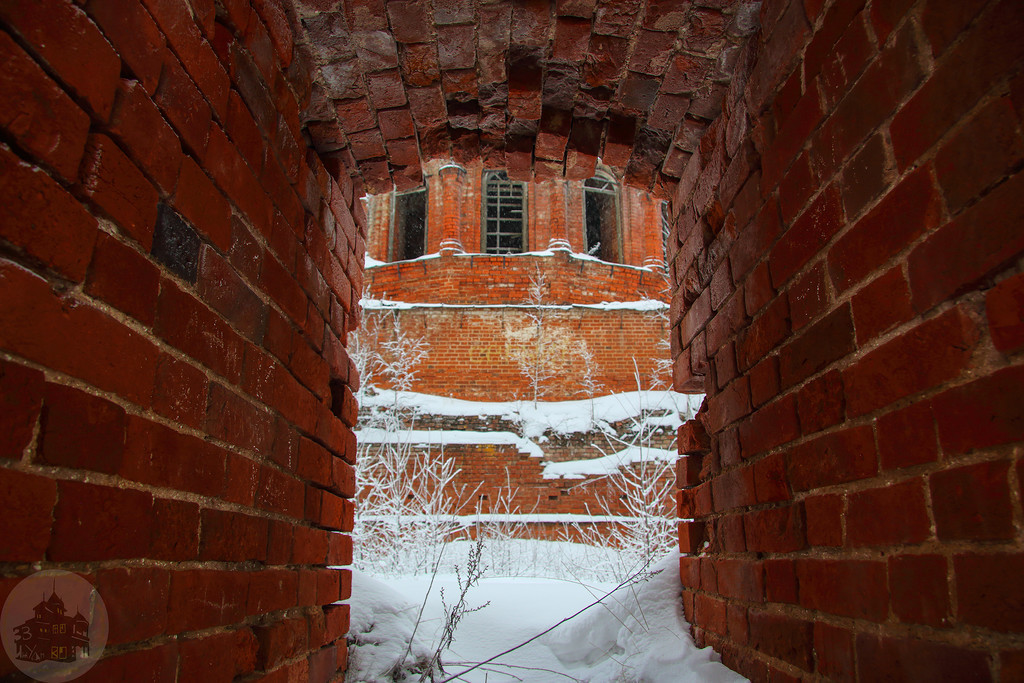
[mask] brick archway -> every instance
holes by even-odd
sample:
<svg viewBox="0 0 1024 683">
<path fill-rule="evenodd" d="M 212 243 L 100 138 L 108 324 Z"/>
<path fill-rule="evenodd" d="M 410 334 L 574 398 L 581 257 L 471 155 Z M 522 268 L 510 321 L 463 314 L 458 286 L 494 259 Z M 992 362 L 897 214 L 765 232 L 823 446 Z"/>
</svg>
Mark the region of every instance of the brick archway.
<svg viewBox="0 0 1024 683">
<path fill-rule="evenodd" d="M 303 114 L 312 144 L 330 168 L 361 178 L 369 193 L 408 188 L 422 183 L 422 165 L 432 159 L 483 160 L 488 167 L 506 169 L 516 179 L 563 177 L 580 179 L 592 176 L 599 158 L 627 183 L 668 197 L 708 123 L 718 115 L 730 78 L 747 36 L 757 28 L 757 2 L 599 2 L 585 0 L 484 3 L 423 1 L 326 3 L 315 0 L 294 0 L 301 26 L 299 54 L 314 63 L 309 106 Z"/>
<path fill-rule="evenodd" d="M 71 568 L 96 581 L 111 612 L 111 648 L 92 674 L 97 681 L 178 675 L 179 679 L 328 680 L 345 664 L 348 574 L 327 567 L 349 562 L 356 377 L 344 348 L 357 320 L 365 240 L 361 193 L 416 185 L 424 159 L 481 159 L 514 175 L 587 177 L 599 157 L 628 183 L 672 199 L 671 273 L 677 389 L 706 389 L 709 408 L 683 435 L 681 529 L 684 608 L 697 636 L 750 678 L 1020 678 L 1024 663 L 1021 518 L 1022 356 L 1021 191 L 1024 14 L 1013 0 L 974 3 L 770 0 L 764 3 L 704 1 L 415 2 L 360 0 L 14 0 L 0 5 L 0 48 L 5 56 L 0 151 L 0 513 L 15 531 L 0 538 L 1 595 L 36 566 Z"/>
</svg>

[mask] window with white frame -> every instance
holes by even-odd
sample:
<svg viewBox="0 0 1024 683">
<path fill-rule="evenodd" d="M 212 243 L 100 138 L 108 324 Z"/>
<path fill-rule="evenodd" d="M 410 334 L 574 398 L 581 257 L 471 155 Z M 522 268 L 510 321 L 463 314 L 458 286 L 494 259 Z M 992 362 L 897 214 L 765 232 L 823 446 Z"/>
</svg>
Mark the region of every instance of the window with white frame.
<svg viewBox="0 0 1024 683">
<path fill-rule="evenodd" d="M 524 183 L 510 181 L 505 171 L 485 171 L 483 178 L 483 246 L 486 253 L 496 254 L 519 253 L 524 251 L 527 243 L 526 236 L 526 214 L 525 209 L 526 189 Z"/>
</svg>

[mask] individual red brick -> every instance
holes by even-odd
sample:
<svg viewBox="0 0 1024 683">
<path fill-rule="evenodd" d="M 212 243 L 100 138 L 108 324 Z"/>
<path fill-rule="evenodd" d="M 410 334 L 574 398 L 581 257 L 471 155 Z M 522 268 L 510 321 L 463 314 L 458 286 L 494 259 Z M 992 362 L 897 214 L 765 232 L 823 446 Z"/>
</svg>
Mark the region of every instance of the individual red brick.
<svg viewBox="0 0 1024 683">
<path fill-rule="evenodd" d="M 771 553 L 788 553 L 800 551 L 807 546 L 804 527 L 802 506 L 795 504 L 782 507 L 750 512 L 744 516 L 744 533 L 747 551 Z"/>
<path fill-rule="evenodd" d="M 269 452 L 273 439 L 273 419 L 268 412 L 252 404 L 219 384 L 212 384 L 211 388 L 205 428 L 209 434 L 241 447 L 260 453 Z"/>
<path fill-rule="evenodd" d="M 737 348 L 738 368 L 742 370 L 748 369 L 773 349 L 790 334 L 790 321 L 788 301 L 787 296 L 779 296 L 740 335 Z"/>
<path fill-rule="evenodd" d="M 271 623 L 265 626 L 259 626 L 254 629 L 259 646 L 257 657 L 257 663 L 260 668 L 268 670 L 274 668 L 283 661 L 290 659 L 307 649 L 307 625 L 305 619 L 297 618 L 290 618 Z"/>
<path fill-rule="evenodd" d="M 686 554 L 695 554 L 699 551 L 705 540 L 704 531 L 704 522 L 682 521 L 678 525 L 678 534 L 679 552 Z"/>
<path fill-rule="evenodd" d="M 692 519 L 706 516 L 711 510 L 711 493 L 712 485 L 708 482 L 691 488 L 678 491 L 678 499 L 679 503 L 678 512 L 679 517 L 685 519 Z"/>
<path fill-rule="evenodd" d="M 33 434 L 42 404 L 44 391 L 44 377 L 40 371 L 0 359 L 0 458 L 20 459 L 23 452 L 33 439 Z"/>
<path fill-rule="evenodd" d="M 164 681 L 175 680 L 178 668 L 178 643 L 173 642 L 159 646 L 112 655 L 109 654 L 84 673 L 79 680 L 83 683 L 104 683 L 110 681 L 148 680 L 155 681 Z"/>
<path fill-rule="evenodd" d="M 833 432 L 804 443 L 790 450 L 788 466 L 790 484 L 796 492 L 866 478 L 878 472 L 873 431 L 870 426 L 860 426 Z"/>
<path fill-rule="evenodd" d="M 843 380 L 846 393 L 848 415 L 858 416 L 887 405 L 898 399 L 933 387 L 956 377 L 970 366 L 972 352 L 979 336 L 974 323 L 961 308 L 953 308 L 938 316 L 924 322 L 864 356 L 853 366 L 844 371 Z"/>
<path fill-rule="evenodd" d="M 880 460 L 883 470 L 906 467 L 937 460 L 938 454 L 934 420 L 930 405 L 926 403 L 916 403 L 897 411 L 878 417 L 877 424 Z"/>
<path fill-rule="evenodd" d="M 710 449 L 710 441 L 704 426 L 697 420 L 689 420 L 679 427 L 677 434 L 677 441 L 678 451 L 681 455 L 705 453 Z"/>
<path fill-rule="evenodd" d="M 1002 281 L 986 294 L 986 314 L 993 343 L 997 349 L 1006 353 L 1012 353 L 1024 347 L 1024 275 L 1018 274 Z"/>
<path fill-rule="evenodd" d="M 157 353 L 151 342 L 102 312 L 77 300 L 57 296 L 46 281 L 9 262 L 0 260 L 0 347 L 53 369 L 87 381 L 102 389 L 116 393 L 142 406 L 148 406 L 152 392 Z M 66 343 L 73 338 L 74 344 Z"/>
<path fill-rule="evenodd" d="M 166 279 L 161 283 L 161 291 L 157 309 L 157 320 L 154 329 L 156 334 L 173 346 L 192 356 L 232 382 L 236 382 L 240 379 L 244 347 L 243 339 L 222 320 L 191 296 Z"/>
<path fill-rule="evenodd" d="M 832 614 L 880 622 L 887 617 L 889 599 L 885 563 L 871 560 L 836 560 L 802 559 L 797 561 L 797 573 L 800 589 L 800 603 L 803 607 Z"/>
<path fill-rule="evenodd" d="M 245 616 L 246 595 L 248 586 L 247 578 L 243 573 L 210 569 L 197 569 L 172 572 L 167 630 L 168 635 L 240 622 Z"/>
<path fill-rule="evenodd" d="M 816 657 L 817 671 L 824 675 L 833 677 L 839 680 L 855 678 L 855 663 L 854 634 L 845 629 L 821 622 L 814 622 L 814 646 Z"/>
<path fill-rule="evenodd" d="M 763 562 L 765 574 L 765 598 L 767 602 L 781 602 L 795 604 L 798 600 L 798 590 L 794 562 L 789 559 L 768 559 Z"/>
<path fill-rule="evenodd" d="M 889 570 L 890 592 L 892 596 L 893 611 L 901 622 L 923 624 L 938 627 L 948 626 L 950 622 L 950 610 L 947 580 L 948 571 L 946 558 L 938 555 L 899 555 L 889 558 Z"/>
<path fill-rule="evenodd" d="M 164 113 L 171 124 L 179 134 L 184 145 L 198 158 L 203 159 L 206 153 L 211 119 L 211 110 L 204 98 L 176 58 L 167 51 L 160 84 L 154 96 L 154 101 Z"/>
<path fill-rule="evenodd" d="M 894 267 L 883 275 L 877 278 L 858 292 L 853 299 L 853 312 L 858 344 L 862 345 L 899 324 L 903 323 L 914 317 L 908 285 L 900 267 Z"/>
<path fill-rule="evenodd" d="M 17 529 L 18 533 L 7 533 L 0 537 L 0 559 L 6 562 L 35 562 L 43 559 L 50 542 L 52 512 L 56 502 L 57 484 L 49 478 L 20 472 L 9 468 L 0 468 L 0 510 L 10 529 Z"/>
<path fill-rule="evenodd" d="M 786 501 L 791 498 L 787 478 L 785 453 L 777 452 L 753 464 L 756 498 L 758 503 Z"/>
<path fill-rule="evenodd" d="M 225 484 L 225 453 L 214 445 L 142 418 L 131 416 L 128 420 L 127 442 L 123 465 L 119 474 L 125 478 L 156 486 L 167 487 L 208 496 L 222 496 Z"/>
<path fill-rule="evenodd" d="M 80 171 L 80 191 L 102 211 L 116 222 L 127 235 L 138 241 L 147 253 L 151 246 L 159 196 L 151 184 L 111 139 L 104 135 L 94 135 L 89 138 L 82 167 Z"/>
<path fill-rule="evenodd" d="M 778 361 L 776 357 L 769 357 L 756 365 L 748 374 L 750 378 L 750 387 L 752 403 L 755 407 L 763 404 L 777 395 L 779 390 Z"/>
<path fill-rule="evenodd" d="M 779 355 L 779 367 L 781 386 L 786 388 L 800 382 L 838 360 L 852 353 L 855 348 L 853 323 L 850 305 L 846 304 L 838 308 L 810 327 L 796 339 L 783 347 Z"/>
<path fill-rule="evenodd" d="M 0 78 L 0 98 L 9 103 L 0 114 L 0 124 L 18 145 L 56 171 L 65 182 L 75 182 L 89 127 L 89 118 L 8 35 L 4 34 L 0 36 L 0 52 L 6 66 Z"/>
<path fill-rule="evenodd" d="M 290 607 L 296 603 L 297 595 L 298 577 L 296 573 L 285 570 L 263 570 L 252 574 L 249 579 L 249 587 L 247 607 L 246 612 L 251 615 L 275 612 Z"/>
<path fill-rule="evenodd" d="M 708 421 L 708 426 L 712 432 L 716 432 L 750 413 L 751 409 L 749 393 L 749 382 L 746 377 L 741 376 L 730 384 L 720 393 L 709 400 Z"/>
<path fill-rule="evenodd" d="M 921 543 L 930 536 L 930 522 L 925 500 L 923 482 L 917 478 L 901 483 L 849 494 L 845 516 L 847 544 L 851 546 L 880 546 L 903 545 Z"/>
<path fill-rule="evenodd" d="M 202 560 L 224 561 L 231 562 L 260 561 L 265 560 L 268 534 L 268 520 L 228 511 L 216 510 L 203 510 L 199 555 Z"/>
<path fill-rule="evenodd" d="M 260 471 L 260 482 L 256 490 L 256 505 L 261 508 L 280 512 L 298 518 L 302 517 L 303 509 L 304 486 L 294 478 L 269 467 L 263 467 Z"/>
<path fill-rule="evenodd" d="M 1019 441 L 1024 437 L 1024 421 L 1021 417 L 1022 405 L 1019 399 L 1019 389 L 1024 378 L 1024 370 L 1020 366 L 1001 369 L 989 376 L 945 392 L 934 399 L 933 404 L 941 443 L 946 454 L 959 454 L 986 447 Z"/>
<path fill-rule="evenodd" d="M 718 574 L 718 592 L 725 597 L 752 602 L 763 602 L 764 596 L 764 577 L 762 563 L 743 560 L 719 559 L 715 564 Z"/>
<path fill-rule="evenodd" d="M 155 535 L 150 553 L 153 559 L 175 561 L 194 560 L 198 554 L 198 539 L 200 519 L 198 504 L 188 502 L 156 498 L 154 502 L 154 525 L 161 531 Z"/>
<path fill-rule="evenodd" d="M 797 395 L 797 408 L 802 433 L 808 435 L 838 423 L 843 419 L 845 405 L 841 377 L 838 371 L 832 370 L 804 385 Z"/>
<path fill-rule="evenodd" d="M 190 680 L 227 681 L 254 671 L 256 665 L 257 641 L 251 629 L 244 627 L 238 629 L 197 638 L 179 640 L 180 662 L 179 674 L 181 678 Z"/>
<path fill-rule="evenodd" d="M 1009 462 L 1004 461 L 981 463 L 937 472 L 930 477 L 933 510 L 938 538 L 942 540 L 991 540 L 1011 538 L 1014 534 L 1013 514 L 1008 481 Z"/>
<path fill-rule="evenodd" d="M 153 409 L 160 415 L 194 428 L 199 428 L 204 416 L 208 386 L 208 380 L 204 373 L 188 363 L 178 360 L 167 354 L 162 354 L 158 362 L 155 388 L 153 396 Z"/>
<path fill-rule="evenodd" d="M 825 283 L 824 274 L 824 263 L 820 262 L 796 280 L 790 288 L 788 293 L 793 331 L 798 330 L 815 318 L 827 308 L 831 298 Z"/>
<path fill-rule="evenodd" d="M 1024 236 L 1011 227 L 1024 218 L 1024 210 L 1016 199 L 1024 189 L 1024 174 L 1017 174 L 988 194 L 953 220 L 938 230 L 909 254 L 908 273 L 915 310 L 926 311 L 937 303 L 965 290 L 1010 262 L 1024 249 Z"/>
<path fill-rule="evenodd" d="M 159 285 L 159 272 L 151 262 L 135 250 L 106 233 L 100 231 L 85 289 L 90 296 L 103 300 L 148 326 L 153 323 L 155 316 L 155 307 Z"/>
<path fill-rule="evenodd" d="M 838 495 L 823 495 L 804 498 L 804 507 L 806 519 L 806 535 L 809 544 L 813 546 L 828 546 L 835 547 L 843 545 L 843 524 L 844 504 L 843 497 Z"/>
<path fill-rule="evenodd" d="M 750 505 L 756 502 L 755 486 L 752 468 L 744 467 L 726 472 L 712 479 L 712 496 L 717 512 Z"/>
<path fill-rule="evenodd" d="M 1004 632 L 1018 632 L 1022 626 L 1022 614 L 1017 607 L 1024 596 L 1019 583 L 1010 579 L 1024 569 L 1024 556 L 1017 554 L 994 553 L 990 554 L 965 553 L 954 557 L 954 566 L 958 604 L 957 615 L 962 622 Z"/>
<path fill-rule="evenodd" d="M 5 218 L 0 227 L 0 235 L 32 256 L 45 262 L 63 275 L 77 281 L 84 278 L 96 237 L 97 220 L 87 213 L 80 204 L 46 175 L 21 162 L 6 146 L 0 146 L 0 201 L 5 207 Z"/>
<path fill-rule="evenodd" d="M 231 211 L 226 199 L 191 158 L 184 158 L 176 192 L 173 199 L 174 206 L 196 229 L 210 238 L 214 245 L 226 251 L 231 245 Z"/>
<path fill-rule="evenodd" d="M 786 615 L 769 613 L 752 609 L 749 613 L 750 643 L 758 651 L 808 671 L 812 669 L 813 653 L 813 623 Z"/>
<path fill-rule="evenodd" d="M 47 383 L 40 430 L 39 457 L 41 461 L 51 465 L 109 473 L 116 473 L 120 467 L 125 441 L 125 412 L 123 408 L 106 400 L 67 386 Z"/>
<path fill-rule="evenodd" d="M 138 3 L 124 3 L 117 0 L 90 0 L 87 10 L 114 46 L 122 60 L 141 83 L 150 96 L 154 93 L 160 78 L 165 49 L 164 37 L 148 12 Z"/>
<path fill-rule="evenodd" d="M 60 481 L 59 486 L 59 501 L 54 512 L 53 534 L 47 556 L 57 561 L 82 561 L 138 558 L 147 556 L 154 531 L 153 518 L 153 498 L 151 494 L 129 489 L 121 489 L 72 481 Z"/>
<path fill-rule="evenodd" d="M 789 395 L 757 409 L 750 418 L 739 425 L 739 433 L 744 458 L 749 458 L 771 450 L 778 446 L 799 438 L 800 428 L 797 418 L 796 401 L 793 395 Z"/>
<path fill-rule="evenodd" d="M 13 27 L 29 46 L 72 90 L 84 100 L 101 121 L 106 121 L 109 116 L 121 67 L 121 59 L 89 18 L 77 5 L 66 0 L 16 0 L 0 6 L 0 17 L 7 26 Z"/>
<path fill-rule="evenodd" d="M 922 680 L 990 680 L 989 657 L 987 652 L 934 642 L 919 638 L 891 638 L 861 632 L 857 637 L 857 654 L 858 666 L 873 672 L 887 680 L 898 680 L 918 677 Z"/>
<path fill-rule="evenodd" d="M 725 602 L 705 594 L 697 594 L 695 598 L 695 623 L 700 623 L 704 629 L 723 635 L 728 633 L 727 620 L 727 608 Z"/>
<path fill-rule="evenodd" d="M 166 624 L 169 588 L 169 574 L 165 569 L 143 568 L 112 568 L 98 572 L 96 589 L 103 596 L 110 624 L 108 643 L 114 645 L 127 642 L 143 641 L 163 633 Z"/>
</svg>

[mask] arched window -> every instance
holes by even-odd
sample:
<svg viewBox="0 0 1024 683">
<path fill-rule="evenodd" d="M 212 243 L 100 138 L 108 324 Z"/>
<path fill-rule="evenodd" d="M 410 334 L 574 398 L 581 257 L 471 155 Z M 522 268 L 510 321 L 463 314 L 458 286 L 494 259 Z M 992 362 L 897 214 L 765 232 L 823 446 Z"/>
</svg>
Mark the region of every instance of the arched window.
<svg viewBox="0 0 1024 683">
<path fill-rule="evenodd" d="M 622 261 L 621 233 L 619 227 L 618 188 L 615 182 L 603 174 L 584 181 L 584 213 L 586 244 L 587 253 L 605 261 L 617 263 Z"/>
<path fill-rule="evenodd" d="M 390 246 L 389 261 L 398 261 L 418 258 L 426 253 L 427 215 L 427 192 L 425 188 L 394 194 L 392 217 L 392 238 Z"/>
<path fill-rule="evenodd" d="M 523 183 L 510 181 L 505 171 L 485 171 L 483 178 L 483 243 L 485 252 L 495 254 L 518 253 L 523 252 L 527 243 L 525 213 L 525 188 Z"/>
</svg>

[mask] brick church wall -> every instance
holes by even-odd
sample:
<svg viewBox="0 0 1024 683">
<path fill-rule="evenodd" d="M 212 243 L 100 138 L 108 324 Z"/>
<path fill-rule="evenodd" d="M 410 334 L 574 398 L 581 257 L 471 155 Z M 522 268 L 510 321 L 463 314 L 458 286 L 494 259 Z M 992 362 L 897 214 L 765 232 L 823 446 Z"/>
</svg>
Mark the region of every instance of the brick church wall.
<svg viewBox="0 0 1024 683">
<path fill-rule="evenodd" d="M 495 401 L 533 398 L 530 381 L 522 372 L 515 353 L 535 342 L 520 340 L 520 333 L 533 334 L 533 322 L 525 310 L 513 308 L 432 308 L 424 307 L 390 312 L 367 310 L 363 311 L 366 338 L 393 338 L 393 325 L 397 321 L 404 333 L 425 339 L 429 345 L 426 358 L 417 366 L 415 380 L 410 390 L 470 400 Z M 550 344 L 552 377 L 542 383 L 544 400 L 573 400 L 586 398 L 581 383 L 586 367 L 578 352 L 582 343 L 593 353 L 594 378 L 603 385 L 600 395 L 637 390 L 637 372 L 643 388 L 649 387 L 660 355 L 667 355 L 668 350 L 658 345 L 667 336 L 668 320 L 655 314 L 628 310 L 604 311 L 582 308 L 545 310 L 542 326 L 544 337 Z"/>
<path fill-rule="evenodd" d="M 0 602 L 20 578 L 40 568 L 76 571 L 97 586 L 111 617 L 107 654 L 81 681 L 160 680 L 329 680 L 345 665 L 348 606 L 333 603 L 350 596 L 350 573 L 329 567 L 350 563 L 354 484 L 356 375 L 343 347 L 357 320 L 366 223 L 350 182 L 334 182 L 303 141 L 299 115 L 309 96 L 310 68 L 294 50 L 289 25 L 274 3 L 194 1 L 17 0 L 0 4 L 0 102 L 0 197 L 5 211 L 0 231 Z M 14 669 L 4 655 L 0 677 Z"/>
<path fill-rule="evenodd" d="M 1021 354 L 1024 146 L 1021 135 L 1024 14 L 1016 1 L 968 3 L 769 0 L 761 8 L 762 31 L 741 58 L 723 109 L 685 170 L 672 206 L 675 222 L 670 242 L 677 389 L 707 391 L 707 410 L 680 432 L 680 515 L 695 519 L 680 526 L 684 607 L 698 642 L 715 646 L 726 664 L 755 680 L 826 678 L 880 680 L 1017 680 L 1024 670 L 1021 498 L 1024 367 Z"/>
</svg>

